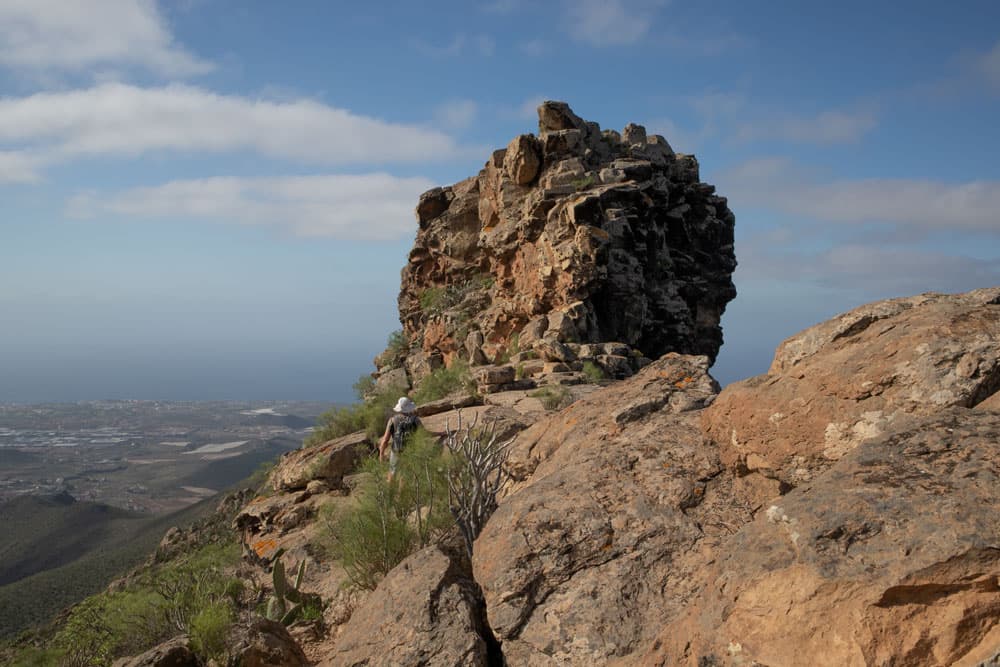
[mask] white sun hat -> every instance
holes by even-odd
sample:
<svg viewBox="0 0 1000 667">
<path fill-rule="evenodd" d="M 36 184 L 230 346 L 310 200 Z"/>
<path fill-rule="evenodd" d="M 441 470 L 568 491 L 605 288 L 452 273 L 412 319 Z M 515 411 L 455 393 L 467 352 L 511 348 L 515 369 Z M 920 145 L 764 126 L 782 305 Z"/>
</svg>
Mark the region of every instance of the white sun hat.
<svg viewBox="0 0 1000 667">
<path fill-rule="evenodd" d="M 400 413 L 409 414 L 415 412 L 416 408 L 416 404 L 412 400 L 407 397 L 400 397 L 393 409 L 395 412 Z"/>
</svg>

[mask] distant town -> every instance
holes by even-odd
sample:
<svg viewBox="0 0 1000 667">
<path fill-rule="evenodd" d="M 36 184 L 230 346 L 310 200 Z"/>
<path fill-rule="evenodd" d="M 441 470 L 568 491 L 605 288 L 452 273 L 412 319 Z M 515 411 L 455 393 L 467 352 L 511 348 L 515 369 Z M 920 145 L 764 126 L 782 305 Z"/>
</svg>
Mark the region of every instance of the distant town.
<svg viewBox="0 0 1000 667">
<path fill-rule="evenodd" d="M 24 494 L 46 495 L 68 493 L 77 499 L 99 502 L 139 512 L 161 513 L 179 509 L 221 490 L 254 472 L 260 465 L 299 445 L 314 425 L 316 416 L 331 406 L 324 402 L 188 402 L 121 400 L 28 405 L 0 404 L 0 502 Z"/>
</svg>

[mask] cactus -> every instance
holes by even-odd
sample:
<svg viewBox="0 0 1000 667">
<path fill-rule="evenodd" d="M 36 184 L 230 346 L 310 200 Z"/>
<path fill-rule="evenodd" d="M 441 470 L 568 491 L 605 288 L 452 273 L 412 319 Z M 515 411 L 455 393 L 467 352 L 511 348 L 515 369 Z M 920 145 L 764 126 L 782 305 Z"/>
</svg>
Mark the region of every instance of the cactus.
<svg viewBox="0 0 1000 667">
<path fill-rule="evenodd" d="M 274 564 L 272 574 L 274 593 L 268 600 L 266 615 L 270 620 L 280 621 L 284 625 L 289 625 L 297 619 L 306 604 L 319 604 L 320 600 L 317 595 L 304 593 L 300 590 L 305 570 L 305 558 L 300 562 L 293 585 L 287 581 L 285 567 L 281 560 L 277 559 Z"/>
</svg>

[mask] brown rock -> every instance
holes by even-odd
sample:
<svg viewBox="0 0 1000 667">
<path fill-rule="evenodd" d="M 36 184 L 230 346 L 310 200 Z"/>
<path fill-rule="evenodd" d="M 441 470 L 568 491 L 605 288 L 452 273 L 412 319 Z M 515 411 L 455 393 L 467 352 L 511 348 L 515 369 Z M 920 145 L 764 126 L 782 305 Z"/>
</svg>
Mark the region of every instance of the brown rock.
<svg viewBox="0 0 1000 667">
<path fill-rule="evenodd" d="M 287 491 L 305 488 L 310 481 L 317 479 L 325 481 L 334 487 L 338 486 L 343 476 L 353 470 L 359 458 L 359 449 L 369 443 L 365 432 L 358 432 L 311 447 L 299 449 L 285 454 L 272 472 L 269 479 L 271 487 L 276 491 Z"/>
<path fill-rule="evenodd" d="M 677 573 L 678 558 L 691 551 L 702 533 L 697 507 L 705 496 L 706 481 L 721 469 L 712 449 L 702 447 L 696 413 L 676 411 L 692 405 L 677 398 L 684 394 L 702 403 L 714 396 L 718 385 L 706 374 L 707 358 L 668 355 L 634 378 L 595 392 L 520 434 L 510 456 L 516 483 L 475 544 L 474 571 L 486 598 L 490 625 L 501 642 L 508 664 L 606 664 L 652 641 L 665 615 L 677 610 L 676 592 L 686 587 L 684 573 Z"/>
<path fill-rule="evenodd" d="M 433 190 L 422 197 L 418 208 L 419 230 L 402 277 L 398 308 L 406 340 L 422 342 L 408 350 L 404 365 L 414 382 L 459 355 L 476 365 L 499 354 L 517 333 L 523 350 L 542 338 L 579 343 L 618 341 L 654 359 L 669 351 L 715 356 L 722 342 L 720 320 L 726 303 L 734 297 L 733 213 L 712 187 L 698 182 L 697 162 L 688 156 L 667 159 L 668 145 L 632 127 L 627 134 L 641 144 L 624 143 L 577 117 L 565 103 L 546 102 L 539 108 L 540 136 L 522 135 L 492 155 L 478 175 L 447 188 Z M 482 344 L 468 346 L 469 331 L 482 333 Z M 608 169 L 616 173 L 613 184 L 601 175 Z"/>
<path fill-rule="evenodd" d="M 302 649 L 284 626 L 277 622 L 257 617 L 247 625 L 240 625 L 234 630 L 229 653 L 235 657 L 235 663 L 244 667 L 304 667 L 309 663 Z"/>
<path fill-rule="evenodd" d="M 163 643 L 138 656 L 116 659 L 112 667 L 199 667 L 201 663 L 190 647 L 189 639 L 185 636 L 180 636 Z"/>
<path fill-rule="evenodd" d="M 497 385 L 506 384 L 514 381 L 516 377 L 516 369 L 512 366 L 489 366 L 476 369 L 475 374 L 476 380 L 481 385 Z"/>
<path fill-rule="evenodd" d="M 533 348 L 543 361 L 550 362 L 568 362 L 575 361 L 577 357 L 570 347 L 556 339 L 545 338 L 535 343 Z"/>
<path fill-rule="evenodd" d="M 675 621 L 666 625 L 643 665 L 809 665 L 847 667 L 869 665 L 974 665 L 996 653 L 1000 640 L 1000 496 L 996 492 L 1000 471 L 1000 415 L 952 407 L 928 418 L 901 417 L 894 433 L 862 444 L 847 454 L 808 486 L 782 497 L 726 542 L 701 576 L 702 592 Z"/>
<path fill-rule="evenodd" d="M 413 665 L 440 666 L 488 664 L 488 646 L 484 634 L 488 632 L 483 621 L 482 598 L 478 587 L 458 560 L 434 545 L 415 553 L 390 572 L 377 588 L 355 611 L 343 628 L 333 651 L 320 665 L 326 667 L 365 665 Z"/>
<path fill-rule="evenodd" d="M 793 485 L 803 483 L 864 441 L 892 430 L 894 421 L 906 414 L 932 414 L 947 406 L 973 407 L 1000 389 L 1000 287 L 957 295 L 930 294 L 869 304 L 795 335 L 780 345 L 768 374 L 730 385 L 704 415 L 706 433 L 720 445 L 723 463 L 762 473 Z"/>
<path fill-rule="evenodd" d="M 541 160 L 537 141 L 533 135 L 519 135 L 508 145 L 504 159 L 504 170 L 511 180 L 518 185 L 524 186 L 530 184 L 538 174 L 541 166 Z"/>
</svg>

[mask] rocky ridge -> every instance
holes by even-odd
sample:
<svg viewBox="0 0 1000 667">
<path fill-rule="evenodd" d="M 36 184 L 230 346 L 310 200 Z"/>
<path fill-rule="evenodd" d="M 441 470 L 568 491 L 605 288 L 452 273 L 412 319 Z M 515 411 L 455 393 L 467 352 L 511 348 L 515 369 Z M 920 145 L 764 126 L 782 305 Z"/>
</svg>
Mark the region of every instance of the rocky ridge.
<svg viewBox="0 0 1000 667">
<path fill-rule="evenodd" d="M 733 247 L 734 216 L 713 186 L 700 182 L 696 158 L 675 153 L 665 139 L 631 123 L 620 133 L 581 119 L 564 103 L 548 101 L 539 106 L 539 133 L 516 136 L 505 149 L 496 150 L 476 177 L 422 194 L 417 210 L 419 229 L 402 276 L 399 309 L 406 345 L 376 359 L 384 384 L 413 383 L 435 369 L 461 359 L 472 365 L 508 364 L 505 370 L 487 373 L 480 383 L 485 391 L 524 388 L 515 384 L 514 368 L 522 364 L 521 380 L 545 373 L 578 371 L 585 360 L 600 366 L 609 377 L 624 378 L 667 351 L 715 356 L 722 341 L 720 316 L 736 292 L 730 277 L 736 265 Z"/>
<path fill-rule="evenodd" d="M 473 179 L 423 195 L 418 208 L 420 231 L 404 275 L 399 307 L 409 345 L 379 359 L 380 379 L 416 380 L 438 366 L 465 360 L 473 366 L 481 398 L 454 397 L 422 408 L 425 424 L 435 431 L 462 415 L 499 419 L 504 435 L 518 434 L 509 459 L 511 481 L 469 558 L 449 540 L 412 553 L 369 593 L 345 589 L 346 572 L 314 547 L 321 507 L 351 504 L 359 452 L 374 444 L 361 432 L 286 455 L 270 476 L 268 492 L 248 502 L 235 521 L 247 559 L 263 582 L 277 555 L 308 564 L 302 589 L 323 597 L 323 618 L 289 627 L 295 661 L 323 665 L 688 665 L 692 667 L 810 665 L 995 665 L 1000 653 L 1000 353 L 1000 287 L 953 295 L 929 294 L 868 304 L 784 341 L 767 373 L 721 389 L 708 372 L 722 338 L 717 319 L 732 294 L 732 218 L 724 201 L 697 180 L 697 163 L 635 126 L 611 134 L 581 120 L 559 102 L 540 107 L 540 134 L 518 137 Z M 566 383 L 570 406 L 550 413 L 523 390 L 537 381 Z M 575 385 L 583 361 L 599 364 L 618 382 Z"/>
</svg>

